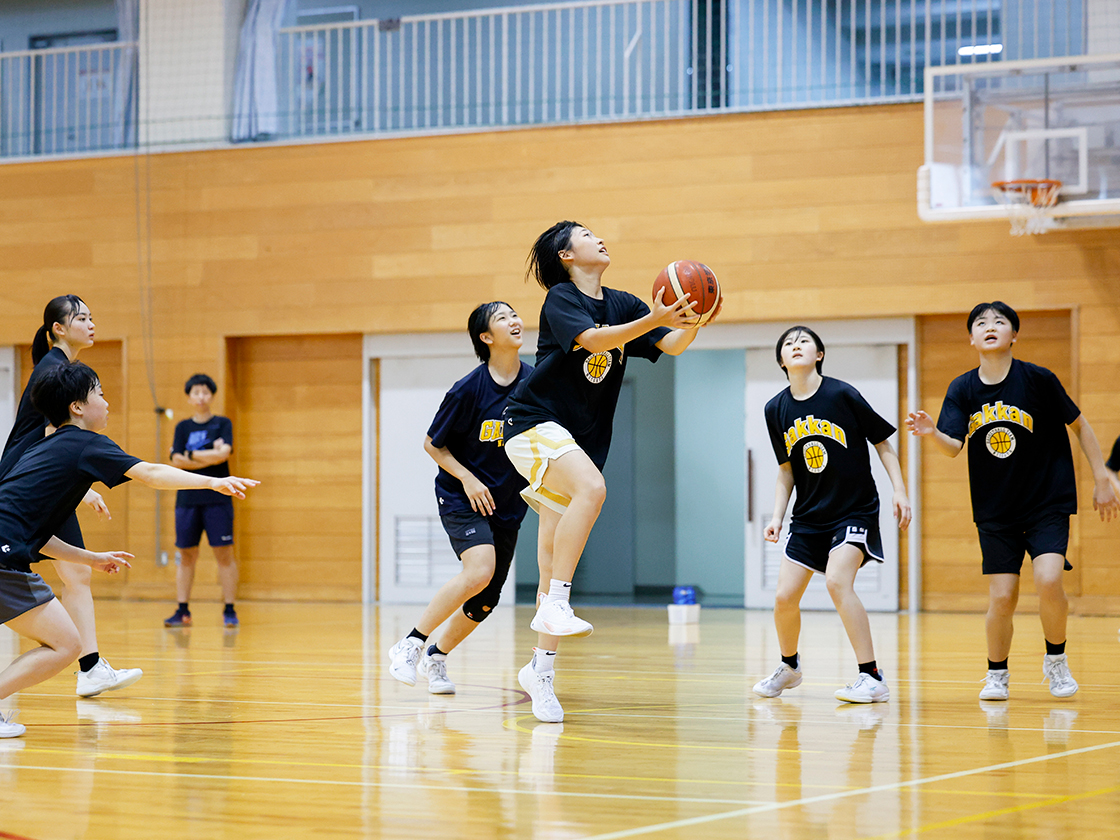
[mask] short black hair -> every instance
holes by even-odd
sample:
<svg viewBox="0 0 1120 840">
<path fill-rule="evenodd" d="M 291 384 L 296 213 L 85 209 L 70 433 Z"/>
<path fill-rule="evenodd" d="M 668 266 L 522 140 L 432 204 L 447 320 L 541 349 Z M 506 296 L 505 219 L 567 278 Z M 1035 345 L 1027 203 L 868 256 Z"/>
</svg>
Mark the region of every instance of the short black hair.
<svg viewBox="0 0 1120 840">
<path fill-rule="evenodd" d="M 211 377 L 203 373 L 196 373 L 187 380 L 184 389 L 185 394 L 189 395 L 193 387 L 197 385 L 201 385 L 205 386 L 210 390 L 211 394 L 216 394 L 217 390 L 217 385 Z"/>
<path fill-rule="evenodd" d="M 971 311 L 968 317 L 967 324 L 967 330 L 970 334 L 974 323 L 984 312 L 991 310 L 1005 317 L 1011 324 L 1013 331 L 1018 332 L 1020 325 L 1019 317 L 1015 310 L 1009 305 L 999 300 L 976 305 Z"/>
<path fill-rule="evenodd" d="M 789 336 L 799 332 L 804 333 L 812 338 L 817 348 L 818 352 L 822 353 L 822 358 L 816 361 L 816 369 L 819 374 L 823 375 L 823 365 L 825 349 L 824 343 L 814 331 L 806 326 L 800 325 L 796 325 L 789 328 L 782 333 L 775 346 L 776 358 L 778 364 L 786 374 L 788 380 L 788 370 L 783 366 L 781 354 L 782 348 L 785 341 Z"/>
<path fill-rule="evenodd" d="M 570 249 L 573 231 L 584 226 L 578 222 L 567 220 L 558 222 L 542 233 L 534 243 L 527 260 L 528 264 L 527 276 L 536 280 L 541 287 L 547 290 L 561 283 L 571 281 L 570 273 L 559 256 L 559 251 Z"/>
<path fill-rule="evenodd" d="M 52 426 L 59 427 L 71 421 L 70 406 L 73 402 L 86 403 L 92 390 L 99 385 L 99 378 L 93 369 L 81 362 L 75 361 L 50 367 L 43 372 L 32 386 L 30 396 L 33 407 L 47 418 Z"/>
<path fill-rule="evenodd" d="M 503 301 L 493 301 L 481 304 L 473 310 L 468 319 L 468 331 L 477 357 L 484 363 L 488 363 L 491 354 L 489 345 L 481 340 L 481 334 L 490 330 L 490 321 L 494 314 L 501 306 L 505 306 L 512 310 L 512 306 Z"/>
</svg>

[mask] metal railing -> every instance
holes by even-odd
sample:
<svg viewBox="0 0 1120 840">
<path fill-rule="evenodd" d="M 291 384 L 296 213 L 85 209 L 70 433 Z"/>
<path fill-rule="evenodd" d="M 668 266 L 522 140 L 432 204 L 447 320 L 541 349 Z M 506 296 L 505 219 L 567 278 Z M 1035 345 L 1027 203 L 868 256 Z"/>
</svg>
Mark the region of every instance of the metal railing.
<svg viewBox="0 0 1120 840">
<path fill-rule="evenodd" d="M 667 116 L 701 110 L 754 110 L 920 100 L 925 67 L 1080 53 L 1085 43 L 1081 4 L 1070 2 L 1057 11 L 1052 0 L 834 0 L 588 0 L 447 14 L 282 29 L 279 46 L 282 136 L 293 137 L 494 127 Z"/>
<path fill-rule="evenodd" d="M 119 42 L 100 45 L 45 49 L 0 53 L 0 157 L 83 153 L 117 149 L 135 144 L 135 66 L 137 51 L 135 42 Z"/>
</svg>

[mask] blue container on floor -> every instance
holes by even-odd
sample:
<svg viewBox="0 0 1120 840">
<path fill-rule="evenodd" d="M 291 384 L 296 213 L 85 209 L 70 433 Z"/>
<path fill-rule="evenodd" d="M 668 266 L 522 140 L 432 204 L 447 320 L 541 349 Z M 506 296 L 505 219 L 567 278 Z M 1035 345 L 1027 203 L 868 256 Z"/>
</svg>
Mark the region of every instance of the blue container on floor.
<svg viewBox="0 0 1120 840">
<path fill-rule="evenodd" d="M 691 586 L 678 586 L 673 588 L 672 599 L 672 603 L 683 605 L 697 604 L 695 587 Z"/>
</svg>

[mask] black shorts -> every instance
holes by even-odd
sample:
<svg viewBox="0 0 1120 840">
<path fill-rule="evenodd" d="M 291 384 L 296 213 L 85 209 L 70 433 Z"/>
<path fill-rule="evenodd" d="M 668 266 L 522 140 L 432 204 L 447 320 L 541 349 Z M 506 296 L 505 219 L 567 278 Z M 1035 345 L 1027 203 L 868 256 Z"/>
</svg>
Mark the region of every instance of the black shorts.
<svg viewBox="0 0 1120 840">
<path fill-rule="evenodd" d="M 1020 574 L 1025 552 L 1033 560 L 1043 554 L 1057 554 L 1065 557 L 1069 540 L 1069 514 L 1051 513 L 1042 515 L 1028 525 L 1009 528 L 993 524 L 977 524 L 982 556 L 982 574 Z M 1072 565 L 1066 560 L 1064 566 L 1065 570 L 1072 570 Z"/>
<path fill-rule="evenodd" d="M 844 523 L 831 532 L 797 532 L 790 530 L 784 548 L 784 556 L 792 562 L 816 572 L 825 573 L 829 557 L 833 550 L 845 544 L 851 544 L 860 548 L 864 556 L 863 565 L 871 561 L 884 562 L 880 531 L 877 520 L 854 519 Z"/>
<path fill-rule="evenodd" d="M 504 564 L 507 571 L 512 561 L 518 534 L 518 528 L 508 528 L 491 524 L 488 518 L 472 510 L 449 512 L 441 515 L 441 522 L 455 552 L 460 558 L 467 549 L 480 545 L 494 545 L 496 554 L 496 573 Z"/>
<path fill-rule="evenodd" d="M 28 611 L 48 602 L 55 597 L 49 585 L 36 573 L 0 567 L 0 624 L 4 624 Z"/>
<path fill-rule="evenodd" d="M 181 549 L 198 547 L 204 529 L 211 547 L 233 545 L 233 501 L 229 502 L 209 505 L 175 507 L 176 529 L 176 547 Z"/>
</svg>

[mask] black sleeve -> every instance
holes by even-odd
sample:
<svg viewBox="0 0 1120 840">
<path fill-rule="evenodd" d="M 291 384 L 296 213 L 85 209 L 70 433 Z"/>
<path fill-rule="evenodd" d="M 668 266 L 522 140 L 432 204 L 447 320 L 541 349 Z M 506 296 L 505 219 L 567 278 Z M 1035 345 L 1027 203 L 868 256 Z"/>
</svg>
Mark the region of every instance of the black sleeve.
<svg viewBox="0 0 1120 840">
<path fill-rule="evenodd" d="M 1114 472 L 1120 472 L 1120 437 L 1118 437 L 1114 444 L 1109 458 L 1105 465 Z"/>
<path fill-rule="evenodd" d="M 557 342 L 566 355 L 574 348 L 576 337 L 583 332 L 596 326 L 594 318 L 579 302 L 579 297 L 582 293 L 571 283 L 563 283 L 549 290 L 542 309 L 542 315 L 547 318 L 548 324 Z"/>
<path fill-rule="evenodd" d="M 187 421 L 182 421 L 176 425 L 172 443 L 171 454 L 185 455 L 185 451 L 187 435 L 186 425 Z"/>
<path fill-rule="evenodd" d="M 666 327 L 656 327 L 643 335 L 626 343 L 626 351 L 629 356 L 645 358 L 654 361 L 662 355 L 662 351 L 655 345 L 672 330 Z M 647 315 L 650 311 L 649 307 L 640 298 L 628 293 L 621 293 L 626 295 L 628 307 L 624 323 L 633 322 Z"/>
<path fill-rule="evenodd" d="M 462 430 L 463 418 L 467 413 L 458 394 L 450 390 L 445 396 L 426 434 L 431 438 L 433 446 L 444 448 L 449 437 L 452 433 Z"/>
<path fill-rule="evenodd" d="M 232 422 L 229 418 L 220 416 L 219 418 L 218 436 L 227 444 L 232 448 L 233 442 Z"/>
<path fill-rule="evenodd" d="M 779 395 L 768 402 L 765 407 L 764 412 L 767 429 L 776 458 L 779 465 L 786 463 L 790 460 L 785 443 L 784 431 L 781 427 L 779 412 Z"/>
<path fill-rule="evenodd" d="M 129 480 L 124 474 L 142 460 L 125 452 L 114 442 L 103 435 L 96 435 L 84 448 L 78 460 L 78 469 L 94 481 L 99 481 L 111 488 Z"/>
<path fill-rule="evenodd" d="M 850 408 L 857 418 L 861 429 L 868 442 L 874 446 L 887 440 L 896 432 L 896 428 L 874 410 L 858 390 L 849 385 L 846 394 Z"/>
<path fill-rule="evenodd" d="M 1082 412 L 1069 396 L 1057 375 L 1045 368 L 1040 368 L 1044 385 L 1044 397 L 1046 404 L 1055 406 L 1060 415 L 1064 424 L 1068 425 L 1075 421 Z"/>
<path fill-rule="evenodd" d="M 965 385 L 961 377 L 951 383 L 946 394 L 937 423 L 937 429 L 950 437 L 963 443 L 968 439 L 969 415 L 963 404 Z"/>
</svg>

